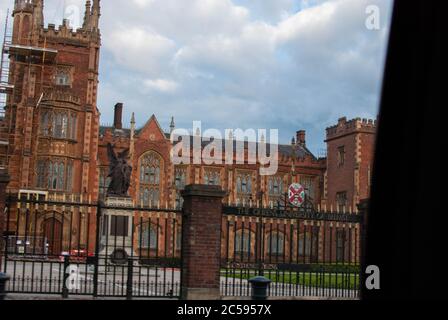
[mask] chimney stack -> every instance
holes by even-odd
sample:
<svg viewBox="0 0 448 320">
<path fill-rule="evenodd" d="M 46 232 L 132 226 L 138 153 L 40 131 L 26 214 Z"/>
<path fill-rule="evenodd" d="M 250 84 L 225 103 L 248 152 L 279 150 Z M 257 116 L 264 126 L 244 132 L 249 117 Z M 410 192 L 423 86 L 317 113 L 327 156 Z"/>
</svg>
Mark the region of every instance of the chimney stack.
<svg viewBox="0 0 448 320">
<path fill-rule="evenodd" d="M 118 103 L 115 105 L 114 116 L 114 128 L 117 129 L 122 129 L 122 117 L 123 107 L 123 103 Z"/>
<path fill-rule="evenodd" d="M 301 131 L 297 131 L 296 138 L 296 143 L 301 146 L 305 147 L 306 145 L 306 131 L 304 130 L 299 130 Z"/>
</svg>

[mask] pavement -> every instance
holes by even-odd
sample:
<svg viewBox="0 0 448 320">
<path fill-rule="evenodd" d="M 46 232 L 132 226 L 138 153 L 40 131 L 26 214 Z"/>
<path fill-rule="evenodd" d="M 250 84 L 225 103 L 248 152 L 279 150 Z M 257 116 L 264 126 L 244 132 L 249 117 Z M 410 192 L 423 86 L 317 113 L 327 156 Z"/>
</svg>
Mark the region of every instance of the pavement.
<svg viewBox="0 0 448 320">
<path fill-rule="evenodd" d="M 11 293 L 6 295 L 5 300 L 9 300 L 32 301 L 62 301 L 66 300 L 79 301 L 83 301 L 106 300 L 126 300 L 125 298 L 113 297 L 99 297 L 95 298 L 92 296 L 82 296 L 72 295 L 65 299 L 60 295 L 33 294 L 15 294 Z M 131 300 L 167 300 L 169 299 L 151 298 L 134 298 Z"/>
<path fill-rule="evenodd" d="M 18 261 L 9 261 L 6 272 L 11 276 L 11 280 L 6 284 L 6 289 L 12 292 L 41 292 L 32 294 L 25 294 L 11 293 L 7 295 L 7 300 L 63 300 L 61 294 L 49 294 L 53 293 L 59 293 L 64 277 L 63 265 L 59 263 L 51 263 L 33 262 L 25 263 Z M 125 300 L 127 284 L 127 273 L 124 269 L 120 272 L 120 267 L 114 268 L 110 271 L 103 270 L 98 277 L 98 295 L 118 296 L 122 297 L 100 297 L 96 298 L 92 297 L 94 280 L 92 268 L 84 265 L 77 272 L 78 288 L 69 291 L 69 300 Z M 178 269 L 163 268 L 155 270 L 142 267 L 134 267 L 133 280 L 133 300 L 159 300 L 168 298 L 157 298 L 160 296 L 179 295 L 180 287 L 180 273 Z M 273 282 L 270 287 L 271 300 L 357 300 L 357 291 L 351 290 L 304 287 L 292 284 Z M 224 299 L 250 300 L 250 286 L 246 279 L 228 278 L 221 276 L 221 293 Z M 91 295 L 77 295 L 76 293 L 87 293 Z"/>
<path fill-rule="evenodd" d="M 8 294 L 4 300 L 37 301 L 57 301 L 70 300 L 75 301 L 116 300 L 126 300 L 125 298 L 99 297 L 95 298 L 91 296 L 75 296 L 73 295 L 66 299 L 63 299 L 60 295 L 30 294 Z M 268 300 L 274 301 L 278 300 L 289 301 L 312 301 L 333 300 L 337 301 L 360 300 L 357 298 L 347 298 L 325 297 L 312 297 L 314 296 L 306 297 L 294 297 L 288 296 L 286 297 L 269 297 Z M 220 300 L 226 301 L 233 300 L 248 301 L 252 300 L 251 297 L 239 297 L 225 296 Z M 134 298 L 131 300 L 172 300 L 170 299 L 148 298 Z"/>
</svg>

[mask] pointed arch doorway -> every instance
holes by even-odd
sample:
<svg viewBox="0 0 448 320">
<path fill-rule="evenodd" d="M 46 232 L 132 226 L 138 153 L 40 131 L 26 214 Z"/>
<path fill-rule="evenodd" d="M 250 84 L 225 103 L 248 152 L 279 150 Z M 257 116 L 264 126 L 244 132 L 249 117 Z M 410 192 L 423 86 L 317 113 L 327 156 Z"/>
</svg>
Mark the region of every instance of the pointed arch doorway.
<svg viewBox="0 0 448 320">
<path fill-rule="evenodd" d="M 60 256 L 62 249 L 62 223 L 58 220 L 53 217 L 47 219 L 43 221 L 43 234 L 46 240 L 48 247 L 48 256 Z"/>
</svg>

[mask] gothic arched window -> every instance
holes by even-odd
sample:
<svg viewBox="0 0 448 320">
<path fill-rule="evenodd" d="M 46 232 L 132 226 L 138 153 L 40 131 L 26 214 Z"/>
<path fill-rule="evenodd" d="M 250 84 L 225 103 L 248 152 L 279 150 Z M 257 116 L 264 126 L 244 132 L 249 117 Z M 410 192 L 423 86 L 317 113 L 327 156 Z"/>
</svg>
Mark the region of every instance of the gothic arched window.
<svg viewBox="0 0 448 320">
<path fill-rule="evenodd" d="M 269 195 L 272 196 L 281 196 L 283 193 L 283 182 L 281 177 L 277 176 L 272 176 L 274 177 L 269 177 L 268 183 L 268 187 Z"/>
<path fill-rule="evenodd" d="M 160 198 L 159 188 L 155 187 L 141 186 L 140 189 L 140 203 L 142 203 L 144 207 L 145 206 L 156 206 L 159 204 Z"/>
<path fill-rule="evenodd" d="M 284 201 L 283 194 L 284 196 L 284 185 L 283 180 L 281 176 L 272 176 L 268 178 L 268 190 L 269 202 L 270 206 L 274 207 L 275 206 L 280 206 Z"/>
<path fill-rule="evenodd" d="M 310 261 L 316 261 L 318 256 L 319 248 L 319 235 L 320 229 L 318 226 L 314 226 L 310 228 L 305 228 L 298 237 L 298 250 L 299 258 L 304 258 L 306 257 L 310 259 Z"/>
<path fill-rule="evenodd" d="M 38 188 L 59 191 L 72 191 L 73 181 L 73 163 L 70 161 L 67 162 L 63 160 L 38 160 L 36 167 L 36 187 Z"/>
<path fill-rule="evenodd" d="M 186 184 L 186 172 L 185 168 L 181 168 L 175 168 L 175 183 L 176 189 L 181 190 L 183 190 Z"/>
<path fill-rule="evenodd" d="M 72 191 L 73 181 L 73 165 L 72 163 L 68 163 L 66 167 L 66 171 L 65 184 L 66 187 L 65 190 L 70 191 Z"/>
<path fill-rule="evenodd" d="M 59 176 L 58 169 L 59 171 L 59 165 L 50 161 L 49 164 L 49 171 L 48 169 L 49 175 L 49 189 L 54 190 L 56 190 L 58 185 L 58 184 L 57 180 Z"/>
<path fill-rule="evenodd" d="M 346 254 L 346 249 L 347 237 L 346 230 L 342 229 L 338 229 L 337 231 L 336 229 L 336 261 L 339 262 L 343 262 L 345 258 Z"/>
<path fill-rule="evenodd" d="M 53 136 L 56 138 L 63 138 L 63 139 L 68 137 L 68 116 L 66 112 L 64 111 L 55 111 L 53 115 Z"/>
<path fill-rule="evenodd" d="M 314 200 L 315 196 L 315 178 L 311 176 L 302 176 L 300 179 L 300 181 L 301 185 L 305 188 L 305 192 L 307 197 Z"/>
<path fill-rule="evenodd" d="M 157 233 L 156 226 L 148 222 L 145 222 L 138 227 L 138 243 L 139 243 L 138 247 L 141 248 L 145 248 L 156 249 L 158 244 L 157 237 Z"/>
<path fill-rule="evenodd" d="M 175 202 L 175 206 L 178 210 L 179 209 L 183 206 L 183 199 L 180 193 L 180 191 L 184 189 L 186 184 L 186 169 L 182 167 L 176 167 L 174 176 L 175 180 L 174 182 L 176 195 Z"/>
<path fill-rule="evenodd" d="M 247 254 L 250 252 L 251 248 L 251 243 L 254 244 L 255 240 L 252 236 L 254 233 L 248 229 L 241 229 L 236 232 L 235 237 L 235 242 L 234 244 L 235 250 L 234 250 L 236 255 L 240 254 Z"/>
<path fill-rule="evenodd" d="M 39 188 L 45 188 L 46 186 L 45 182 L 46 180 L 46 162 L 43 160 L 39 160 L 37 164 L 37 169 L 36 171 L 37 175 L 37 179 L 36 186 Z"/>
<path fill-rule="evenodd" d="M 221 176 L 219 171 L 215 170 L 205 170 L 204 177 L 204 183 L 207 185 L 214 185 L 219 186 L 221 183 Z"/>
<path fill-rule="evenodd" d="M 55 79 L 56 85 L 63 86 L 69 86 L 70 84 L 70 78 L 69 73 L 65 70 L 59 70 L 56 75 Z"/>
<path fill-rule="evenodd" d="M 249 205 L 252 194 L 252 174 L 250 173 L 238 173 L 236 178 L 237 200 L 237 205 Z"/>
<path fill-rule="evenodd" d="M 72 113 L 70 117 L 70 135 L 69 133 L 70 139 L 76 140 L 76 129 L 77 117 L 76 113 Z"/>
<path fill-rule="evenodd" d="M 49 110 L 45 110 L 41 112 L 40 131 L 41 134 L 45 136 L 49 136 L 50 134 L 50 112 Z"/>
<path fill-rule="evenodd" d="M 160 169 L 161 161 L 160 156 L 153 152 L 150 152 L 143 156 L 140 162 L 140 183 L 145 184 L 158 185 L 160 181 Z"/>
<path fill-rule="evenodd" d="M 64 190 L 64 186 L 65 186 L 64 182 L 65 168 L 65 164 L 62 162 L 61 161 L 58 165 L 58 169 L 57 186 L 57 190 Z"/>
<path fill-rule="evenodd" d="M 305 234 L 300 234 L 298 242 L 298 250 L 299 256 L 303 257 L 304 256 L 310 256 L 311 250 L 311 246 L 312 242 L 311 238 L 311 234 L 309 232 Z"/>
<path fill-rule="evenodd" d="M 76 140 L 77 116 L 76 112 L 70 112 L 62 110 L 55 110 L 45 109 L 41 111 L 40 118 L 40 134 L 44 136 L 51 136 L 55 138 L 64 139 L 69 139 Z"/>
<path fill-rule="evenodd" d="M 150 151 L 142 156 L 140 160 L 139 171 L 140 169 L 139 175 L 140 179 L 139 180 L 140 188 L 139 193 L 140 197 L 139 199 L 140 203 L 144 206 L 155 206 L 159 205 L 160 201 L 161 177 L 161 169 L 163 162 L 162 158 L 158 154 L 154 152 Z"/>
<path fill-rule="evenodd" d="M 283 255 L 284 251 L 284 235 L 282 232 L 276 231 L 272 231 L 267 238 L 268 244 L 267 242 L 268 254 L 271 255 Z"/>
</svg>

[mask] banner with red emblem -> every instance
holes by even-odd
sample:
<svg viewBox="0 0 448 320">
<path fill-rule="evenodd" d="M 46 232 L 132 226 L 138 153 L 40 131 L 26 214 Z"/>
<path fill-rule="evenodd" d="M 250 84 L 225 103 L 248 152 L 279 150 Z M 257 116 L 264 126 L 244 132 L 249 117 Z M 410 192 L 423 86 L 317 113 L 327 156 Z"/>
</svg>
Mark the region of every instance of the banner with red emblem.
<svg viewBox="0 0 448 320">
<path fill-rule="evenodd" d="M 304 203 L 305 199 L 305 191 L 304 187 L 300 184 L 296 183 L 294 183 L 289 186 L 288 193 L 289 202 L 294 206 L 299 207 Z"/>
</svg>

